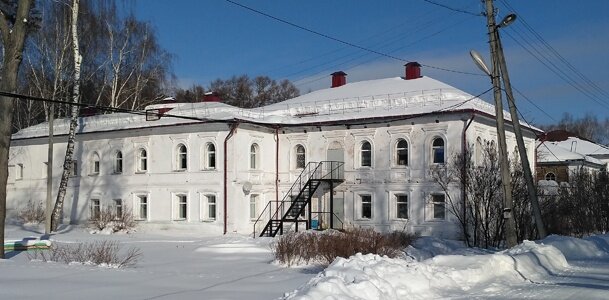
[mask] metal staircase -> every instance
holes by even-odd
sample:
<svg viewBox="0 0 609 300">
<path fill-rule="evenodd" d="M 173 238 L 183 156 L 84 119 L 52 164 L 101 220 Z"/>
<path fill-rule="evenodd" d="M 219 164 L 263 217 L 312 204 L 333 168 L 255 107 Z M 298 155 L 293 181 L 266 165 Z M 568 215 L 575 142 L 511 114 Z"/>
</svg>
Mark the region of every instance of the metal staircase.
<svg viewBox="0 0 609 300">
<path fill-rule="evenodd" d="M 307 229 L 311 228 L 311 209 L 308 210 L 308 218 L 305 216 L 306 208 L 310 206 L 312 197 L 319 186 L 323 183 L 329 183 L 331 192 L 336 183 L 341 183 L 344 179 L 343 162 L 333 161 L 323 161 L 321 162 L 309 162 L 305 167 L 281 201 L 270 201 L 266 206 L 254 224 L 254 236 L 256 236 L 257 226 L 266 223 L 264 227 L 260 232 L 260 236 L 274 237 L 278 234 L 284 234 L 285 223 L 294 224 L 297 232 L 299 223 L 305 223 Z M 273 203 L 275 207 L 273 210 Z"/>
</svg>

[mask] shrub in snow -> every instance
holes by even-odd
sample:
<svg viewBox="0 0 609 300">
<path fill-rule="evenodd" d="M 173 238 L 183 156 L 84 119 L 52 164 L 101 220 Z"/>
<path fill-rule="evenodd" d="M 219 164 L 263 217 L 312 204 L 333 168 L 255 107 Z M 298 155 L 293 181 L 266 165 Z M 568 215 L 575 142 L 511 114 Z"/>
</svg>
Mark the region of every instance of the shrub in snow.
<svg viewBox="0 0 609 300">
<path fill-rule="evenodd" d="M 99 212 L 96 216 L 92 217 L 89 221 L 89 226 L 95 230 L 100 232 L 104 232 L 109 233 L 128 230 L 135 228 L 136 224 L 130 209 L 123 209 L 117 213 L 116 208 L 111 206 L 107 206 Z"/>
<path fill-rule="evenodd" d="M 44 222 L 46 218 L 45 217 L 45 208 L 42 202 L 36 203 L 30 200 L 27 204 L 18 214 L 19 219 L 25 224 L 30 223 L 35 223 L 39 224 Z"/>
<path fill-rule="evenodd" d="M 271 245 L 272 250 L 276 260 L 286 265 L 316 263 L 328 265 L 338 257 L 349 257 L 357 253 L 369 254 L 369 253 L 392 257 L 396 257 L 402 254 L 402 250 L 409 245 L 415 238 L 415 236 L 404 232 L 396 232 L 385 234 L 377 232 L 371 229 L 363 229 L 357 228 L 347 230 L 343 232 L 332 230 L 328 230 L 320 233 L 312 231 L 294 233 L 290 233 L 277 237 Z"/>
<path fill-rule="evenodd" d="M 45 262 L 60 262 L 68 264 L 77 263 L 119 268 L 133 266 L 137 263 L 137 261 L 141 256 L 141 252 L 139 248 L 130 248 L 125 251 L 121 251 L 119 243 L 115 241 L 97 241 L 99 242 L 71 244 L 61 244 L 53 243 L 48 250 L 37 250 L 27 253 L 29 260 L 39 260 Z"/>
</svg>

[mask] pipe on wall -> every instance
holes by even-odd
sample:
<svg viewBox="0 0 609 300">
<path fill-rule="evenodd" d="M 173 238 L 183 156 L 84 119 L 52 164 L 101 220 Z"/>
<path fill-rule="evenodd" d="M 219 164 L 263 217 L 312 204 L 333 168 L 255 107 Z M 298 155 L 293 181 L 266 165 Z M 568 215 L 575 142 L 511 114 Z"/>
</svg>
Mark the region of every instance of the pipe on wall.
<svg viewBox="0 0 609 300">
<path fill-rule="evenodd" d="M 279 135 L 278 137 L 279 131 L 279 127 L 278 125 L 275 129 L 275 134 L 276 150 L 276 154 L 275 161 L 276 165 L 275 176 L 275 186 L 276 198 L 275 200 L 277 204 L 279 196 L 278 194 L 279 176 Z"/>
<path fill-rule="evenodd" d="M 229 139 L 233 136 L 237 129 L 239 122 L 230 124 L 230 130 L 224 141 L 223 157 L 224 165 L 223 164 L 224 170 L 224 191 L 223 204 L 224 210 L 223 223 L 223 234 L 227 234 L 227 225 L 228 213 L 227 206 L 228 208 L 227 201 L 227 173 L 228 169 L 227 162 L 228 153 L 227 148 Z"/>
<path fill-rule="evenodd" d="M 467 229 L 467 195 L 466 191 L 467 179 L 467 172 L 466 167 L 467 169 L 466 160 L 464 156 L 462 170 L 461 169 L 462 174 L 462 190 L 463 212 L 463 226 L 465 242 L 469 247 L 469 241 Z M 464 119 L 464 127 L 462 135 L 462 151 L 463 155 L 466 155 L 467 147 L 467 140 L 466 133 L 469 127 L 473 121 L 475 117 L 475 113 L 472 113 L 471 117 L 468 121 Z M 467 122 L 465 125 L 465 120 Z"/>
</svg>

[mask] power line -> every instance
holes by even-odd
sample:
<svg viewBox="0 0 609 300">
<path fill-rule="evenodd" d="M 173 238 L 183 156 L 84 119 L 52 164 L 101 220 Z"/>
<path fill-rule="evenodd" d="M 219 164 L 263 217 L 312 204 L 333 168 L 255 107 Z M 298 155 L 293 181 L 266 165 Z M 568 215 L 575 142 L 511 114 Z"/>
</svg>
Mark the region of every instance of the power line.
<svg viewBox="0 0 609 300">
<path fill-rule="evenodd" d="M 468 11 L 460 9 L 458 9 L 442 4 L 433 1 L 427 0 L 422 0 L 424 1 L 431 4 L 445 8 L 453 11 L 467 14 L 475 16 L 483 16 L 483 14 L 481 13 L 475 13 Z"/>
<path fill-rule="evenodd" d="M 294 23 L 271 15 L 261 11 L 239 3 L 235 2 L 231 0 L 225 0 L 225 1 L 237 6 L 275 20 L 277 21 L 314 34 L 355 48 L 386 57 L 403 62 L 412 62 L 404 59 L 368 48 L 349 42 L 340 39 L 317 31 L 308 28 Z M 470 75 L 479 76 L 487 76 L 480 74 L 461 71 L 423 64 L 420 65 L 423 66 L 448 72 Z"/>
</svg>

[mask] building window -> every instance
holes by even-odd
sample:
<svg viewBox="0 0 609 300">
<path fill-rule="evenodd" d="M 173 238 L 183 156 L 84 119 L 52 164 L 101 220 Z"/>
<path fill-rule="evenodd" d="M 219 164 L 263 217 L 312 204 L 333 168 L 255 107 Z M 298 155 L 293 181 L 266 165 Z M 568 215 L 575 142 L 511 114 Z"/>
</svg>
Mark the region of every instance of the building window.
<svg viewBox="0 0 609 300">
<path fill-rule="evenodd" d="M 137 167 L 136 171 L 139 172 L 146 172 L 147 170 L 147 158 L 148 160 L 147 151 L 144 149 L 142 148 L 138 150 L 137 157 Z"/>
<path fill-rule="evenodd" d="M 406 140 L 402 139 L 400 139 L 396 144 L 396 159 L 395 164 L 399 166 L 407 166 L 408 164 L 408 144 Z"/>
<path fill-rule="evenodd" d="M 206 168 L 209 169 L 215 169 L 216 167 L 216 150 L 214 144 L 210 143 L 209 142 L 206 146 Z"/>
<path fill-rule="evenodd" d="M 371 195 L 360 195 L 361 207 L 361 212 L 360 217 L 363 219 L 371 219 L 372 215 L 372 199 Z"/>
<path fill-rule="evenodd" d="M 445 195 L 443 194 L 433 194 L 432 197 L 432 211 L 433 219 L 444 220 L 445 218 Z"/>
<path fill-rule="evenodd" d="M 72 161 L 70 165 L 70 172 L 71 176 L 78 176 L 78 165 L 77 161 L 73 160 Z"/>
<path fill-rule="evenodd" d="M 24 168 L 23 164 L 17 164 L 16 166 L 16 170 L 15 179 L 18 180 L 22 180 L 24 175 Z"/>
<path fill-rule="evenodd" d="M 148 199 L 147 195 L 138 195 L 136 199 L 136 219 L 141 220 L 147 220 L 148 218 Z"/>
<path fill-rule="evenodd" d="M 187 195 L 183 194 L 179 194 L 175 196 L 176 206 L 175 219 L 178 220 L 183 220 L 187 219 Z"/>
<path fill-rule="evenodd" d="M 186 170 L 187 168 L 187 148 L 184 144 L 179 144 L 177 148 L 177 160 L 176 164 L 177 170 Z"/>
<path fill-rule="evenodd" d="M 259 195 L 253 194 L 251 195 L 250 196 L 250 202 L 249 200 L 250 206 L 250 220 L 257 220 L 258 216 L 257 211 L 257 203 Z"/>
<path fill-rule="evenodd" d="M 206 196 L 207 204 L 207 219 L 210 220 L 215 220 L 217 215 L 216 207 L 216 196 L 214 195 L 208 195 Z"/>
<path fill-rule="evenodd" d="M 119 219 L 123 216 L 123 210 L 122 199 L 114 199 L 113 201 L 113 205 L 115 216 L 118 220 Z"/>
<path fill-rule="evenodd" d="M 100 157 L 98 153 L 96 152 L 92 154 L 91 159 L 91 167 L 90 174 L 92 175 L 96 175 L 100 173 Z"/>
<path fill-rule="evenodd" d="M 436 138 L 433 140 L 432 147 L 432 155 L 433 163 L 438 164 L 443 164 L 445 161 L 445 149 L 444 140 L 441 138 Z"/>
<path fill-rule="evenodd" d="M 550 172 L 545 175 L 545 180 L 552 181 L 556 181 L 556 175 L 554 173 Z"/>
<path fill-rule="evenodd" d="M 98 199 L 91 199 L 90 206 L 90 218 L 93 220 L 99 219 L 99 218 L 101 214 L 101 209 L 100 200 Z"/>
<path fill-rule="evenodd" d="M 396 205 L 396 217 L 399 219 L 407 219 L 409 218 L 408 209 L 408 199 L 407 195 L 399 194 L 395 195 Z"/>
<path fill-rule="evenodd" d="M 361 166 L 364 167 L 371 167 L 372 157 L 372 148 L 370 143 L 366 141 L 361 144 L 361 153 L 360 151 L 361 159 Z"/>
<path fill-rule="evenodd" d="M 305 167 L 306 161 L 306 154 L 304 146 L 300 145 L 297 145 L 296 148 L 296 168 L 301 169 L 302 169 Z"/>
<path fill-rule="evenodd" d="M 250 169 L 257 169 L 259 165 L 258 161 L 259 157 L 259 146 L 255 143 L 251 145 L 250 150 Z"/>
<path fill-rule="evenodd" d="M 115 174 L 119 174 L 122 173 L 123 169 L 123 156 L 121 151 L 117 151 L 115 155 L 114 168 L 114 172 Z"/>
</svg>

